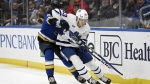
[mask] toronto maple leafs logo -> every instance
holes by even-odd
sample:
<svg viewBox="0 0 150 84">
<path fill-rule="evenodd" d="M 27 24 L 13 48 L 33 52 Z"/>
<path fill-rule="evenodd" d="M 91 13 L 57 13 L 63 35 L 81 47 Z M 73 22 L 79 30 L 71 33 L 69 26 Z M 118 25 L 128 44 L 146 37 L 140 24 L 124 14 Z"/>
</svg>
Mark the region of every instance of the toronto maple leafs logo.
<svg viewBox="0 0 150 84">
<path fill-rule="evenodd" d="M 73 39 L 74 41 L 78 42 L 79 38 L 78 40 L 79 34 L 80 33 L 76 32 L 69 31 L 69 37 Z"/>
</svg>

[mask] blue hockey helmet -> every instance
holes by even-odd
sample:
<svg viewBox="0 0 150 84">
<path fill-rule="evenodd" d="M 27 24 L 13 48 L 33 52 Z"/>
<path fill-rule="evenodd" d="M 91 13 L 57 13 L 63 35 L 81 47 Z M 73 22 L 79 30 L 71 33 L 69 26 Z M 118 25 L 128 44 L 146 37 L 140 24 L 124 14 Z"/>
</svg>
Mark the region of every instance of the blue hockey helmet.
<svg viewBox="0 0 150 84">
<path fill-rule="evenodd" d="M 62 8 L 63 6 L 63 4 L 62 0 L 52 0 L 51 3 L 51 5 L 53 9 L 56 8 Z"/>
</svg>

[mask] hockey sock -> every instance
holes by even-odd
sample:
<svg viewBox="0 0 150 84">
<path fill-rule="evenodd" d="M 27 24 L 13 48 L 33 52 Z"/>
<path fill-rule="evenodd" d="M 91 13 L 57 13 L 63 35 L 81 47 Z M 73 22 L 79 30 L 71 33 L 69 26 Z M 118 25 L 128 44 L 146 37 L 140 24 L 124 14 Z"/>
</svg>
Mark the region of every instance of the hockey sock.
<svg viewBox="0 0 150 84">
<path fill-rule="evenodd" d="M 71 62 L 67 61 L 66 59 L 62 58 L 61 60 L 65 66 L 67 66 L 69 70 L 74 76 L 75 77 L 77 77 L 79 74 L 76 69 Z"/>
<path fill-rule="evenodd" d="M 75 77 L 79 76 L 79 74 L 75 67 L 69 67 L 69 70 L 74 76 Z"/>
<path fill-rule="evenodd" d="M 87 80 L 91 78 L 91 76 L 88 72 L 80 58 L 76 55 L 72 55 L 70 58 L 71 61 L 81 76 Z"/>
<path fill-rule="evenodd" d="M 48 49 L 48 50 L 45 51 L 45 67 L 47 75 L 48 76 L 53 76 L 54 74 L 54 60 L 53 62 L 54 58 L 54 54 L 53 50 Z"/>
<path fill-rule="evenodd" d="M 98 66 L 96 62 L 93 60 L 89 61 L 91 62 L 86 63 L 87 67 L 88 67 L 92 70 L 94 74 L 100 78 L 104 75 L 103 74 L 100 68 L 100 66 Z"/>
</svg>

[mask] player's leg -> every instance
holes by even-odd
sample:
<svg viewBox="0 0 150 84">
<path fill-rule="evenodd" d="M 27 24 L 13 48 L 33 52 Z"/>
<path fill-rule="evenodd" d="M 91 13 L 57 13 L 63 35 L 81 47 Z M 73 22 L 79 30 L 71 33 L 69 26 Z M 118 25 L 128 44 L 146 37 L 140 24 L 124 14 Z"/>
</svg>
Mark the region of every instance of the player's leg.
<svg viewBox="0 0 150 84">
<path fill-rule="evenodd" d="M 92 56 L 88 53 L 79 53 L 79 55 L 82 60 L 86 65 L 86 66 L 90 68 L 91 70 L 96 76 L 100 78 L 100 80 L 107 84 L 110 84 L 111 81 L 112 80 L 104 76 L 100 67 L 96 62 L 97 61 L 94 61 Z"/>
<path fill-rule="evenodd" d="M 62 58 L 61 60 L 65 66 L 67 66 L 69 71 L 71 72 L 76 79 L 78 81 L 83 84 L 87 83 L 86 82 L 86 79 L 85 79 L 79 75 L 79 74 L 76 69 L 71 62 L 69 63 L 66 59 Z"/>
<path fill-rule="evenodd" d="M 100 84 L 98 81 L 94 80 L 88 72 L 88 71 L 85 67 L 85 66 L 79 57 L 80 56 L 77 56 L 74 48 L 62 48 L 62 52 L 64 55 L 65 56 L 71 61 L 81 76 L 87 80 L 90 84 Z"/>
<path fill-rule="evenodd" d="M 71 61 L 66 60 L 60 53 L 60 49 L 59 46 L 56 45 L 55 47 L 55 51 L 54 49 L 56 55 L 58 56 L 63 63 L 73 75 L 76 79 L 78 81 L 83 84 L 87 83 L 86 82 L 86 80 L 82 77 L 80 76 L 76 69 L 71 62 Z"/>
<path fill-rule="evenodd" d="M 54 54 L 53 45 L 54 45 L 56 44 L 45 42 L 41 42 L 43 43 L 39 43 L 40 49 L 44 54 L 45 60 L 45 68 L 47 76 L 48 76 L 49 84 L 57 84 L 57 83 L 54 77 Z"/>
<path fill-rule="evenodd" d="M 102 71 L 99 65 L 93 60 L 89 61 L 91 62 L 86 63 L 86 66 L 90 68 L 96 76 L 100 78 L 100 80 L 107 84 L 110 84 L 111 83 L 111 79 L 108 78 L 104 76 Z"/>
</svg>

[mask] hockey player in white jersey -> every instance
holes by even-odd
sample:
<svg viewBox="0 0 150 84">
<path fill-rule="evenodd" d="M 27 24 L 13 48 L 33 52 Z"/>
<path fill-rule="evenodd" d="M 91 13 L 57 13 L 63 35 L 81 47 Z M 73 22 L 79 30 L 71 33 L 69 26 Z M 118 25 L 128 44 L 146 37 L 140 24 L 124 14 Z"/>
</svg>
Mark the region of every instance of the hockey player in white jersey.
<svg viewBox="0 0 150 84">
<path fill-rule="evenodd" d="M 84 42 L 87 42 L 88 35 L 90 31 L 90 27 L 87 22 L 88 20 L 88 16 L 87 12 L 83 9 L 79 9 L 76 13 L 76 15 L 71 14 L 67 14 L 67 18 L 65 18 L 66 22 L 67 20 L 70 26 L 69 31 L 65 32 L 64 33 L 57 36 L 57 40 L 56 44 L 61 46 L 61 49 L 62 53 L 67 60 L 71 61 L 78 71 L 81 76 L 85 78 L 88 82 L 88 83 L 93 84 L 99 84 L 101 83 L 96 80 L 94 80 L 88 72 L 86 68 L 85 69 L 85 65 L 91 69 L 98 78 L 102 81 L 107 84 L 109 84 L 111 83 L 111 79 L 108 78 L 103 75 L 102 70 L 101 70 L 99 65 L 94 61 L 93 60 L 92 56 L 88 53 L 88 48 L 80 41 L 77 40 L 79 39 L 74 38 L 74 35 L 80 39 L 84 40 Z M 76 42 L 78 42 L 78 44 L 75 43 L 71 40 L 69 39 L 73 39 Z"/>
</svg>

